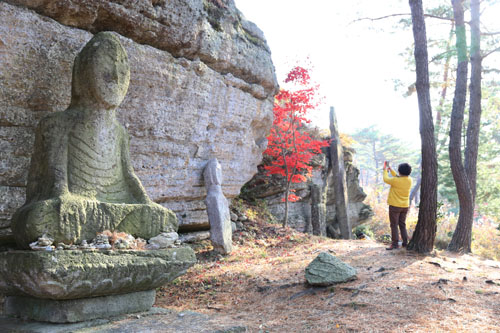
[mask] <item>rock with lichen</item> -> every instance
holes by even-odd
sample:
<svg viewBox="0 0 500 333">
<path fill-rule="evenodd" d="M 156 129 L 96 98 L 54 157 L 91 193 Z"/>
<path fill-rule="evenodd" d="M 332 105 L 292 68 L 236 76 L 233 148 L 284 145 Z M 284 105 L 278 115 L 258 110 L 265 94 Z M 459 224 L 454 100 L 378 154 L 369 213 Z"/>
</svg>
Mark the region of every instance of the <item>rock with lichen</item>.
<svg viewBox="0 0 500 333">
<path fill-rule="evenodd" d="M 325 252 L 322 252 L 305 268 L 305 278 L 310 285 L 319 286 L 326 286 L 338 283 L 347 282 L 356 279 L 356 269 L 340 260 L 336 257 Z"/>
</svg>

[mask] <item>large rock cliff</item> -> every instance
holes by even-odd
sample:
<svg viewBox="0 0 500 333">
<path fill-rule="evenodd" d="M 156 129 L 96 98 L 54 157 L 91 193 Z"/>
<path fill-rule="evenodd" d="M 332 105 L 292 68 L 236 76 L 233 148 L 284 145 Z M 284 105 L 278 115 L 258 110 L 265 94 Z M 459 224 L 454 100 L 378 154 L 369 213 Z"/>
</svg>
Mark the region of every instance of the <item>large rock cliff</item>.
<svg viewBox="0 0 500 333">
<path fill-rule="evenodd" d="M 292 188 L 300 199 L 298 201 L 289 203 L 289 216 L 288 225 L 302 232 L 312 232 L 311 199 L 311 186 L 316 185 L 321 189 L 321 200 L 326 206 L 325 222 L 327 235 L 333 238 L 340 238 L 339 226 L 336 218 L 335 195 L 329 157 L 329 150 L 324 148 L 324 154 L 320 154 L 314 157 L 310 163 L 314 166 L 311 177 L 307 182 L 292 184 Z M 256 199 L 265 200 L 269 212 L 275 216 L 277 221 L 283 221 L 285 207 L 282 201 L 285 190 L 285 181 L 283 176 L 268 176 L 263 167 L 259 165 L 259 171 L 242 189 L 240 197 L 252 201 Z M 350 223 L 353 228 L 367 221 L 374 215 L 371 207 L 363 203 L 366 195 L 359 185 L 359 170 L 353 162 L 353 149 L 344 148 L 344 161 L 348 194 L 348 212 Z"/>
<path fill-rule="evenodd" d="M 193 0 L 8 0 L 0 5 L 0 240 L 8 240 L 11 235 L 9 225 L 12 214 L 24 201 L 26 180 L 34 139 L 34 129 L 41 118 L 51 112 L 64 110 L 70 102 L 71 68 L 75 55 L 97 31 L 115 31 L 128 53 L 131 70 L 131 79 L 128 93 L 119 110 L 118 117 L 131 136 L 131 157 L 135 171 L 153 200 L 173 210 L 178 215 L 181 231 L 209 228 L 204 201 L 206 194 L 202 174 L 203 169 L 210 158 L 216 157 L 221 163 L 224 176 L 223 192 L 229 199 L 239 194 L 240 187 L 252 177 L 267 145 L 266 137 L 272 122 L 272 106 L 277 84 L 269 50 L 262 32 L 236 9 L 233 1 Z"/>
</svg>

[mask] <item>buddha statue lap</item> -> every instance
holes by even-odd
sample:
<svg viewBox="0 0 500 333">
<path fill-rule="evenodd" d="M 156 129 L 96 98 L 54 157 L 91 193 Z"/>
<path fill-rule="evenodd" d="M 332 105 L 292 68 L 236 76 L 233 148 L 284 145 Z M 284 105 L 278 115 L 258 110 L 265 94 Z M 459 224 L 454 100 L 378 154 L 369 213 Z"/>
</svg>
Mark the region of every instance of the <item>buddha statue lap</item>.
<svg viewBox="0 0 500 333">
<path fill-rule="evenodd" d="M 128 89 L 130 74 L 127 55 L 118 38 L 108 31 L 97 34 L 89 41 L 76 58 L 73 67 L 71 104 L 67 110 L 50 114 L 41 121 L 36 131 L 35 145 L 28 178 L 26 202 L 12 217 L 12 228 L 18 245 L 24 248 L 44 234 L 54 238 L 54 242 L 75 243 L 95 238 L 97 232 L 107 230 L 127 232 L 137 237 L 148 239 L 158 234 L 177 230 L 177 220 L 173 212 L 151 201 L 133 170 L 130 159 L 128 134 L 123 126 L 118 123 L 115 114 Z"/>
</svg>

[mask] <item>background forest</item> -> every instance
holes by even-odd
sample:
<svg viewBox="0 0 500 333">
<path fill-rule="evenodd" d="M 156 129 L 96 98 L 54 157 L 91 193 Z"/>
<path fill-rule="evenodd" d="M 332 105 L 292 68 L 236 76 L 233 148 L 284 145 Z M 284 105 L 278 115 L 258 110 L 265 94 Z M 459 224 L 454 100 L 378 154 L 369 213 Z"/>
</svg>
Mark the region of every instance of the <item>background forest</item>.
<svg viewBox="0 0 500 333">
<path fill-rule="evenodd" d="M 460 208 L 460 204 L 450 164 L 450 127 L 457 84 L 457 65 L 459 61 L 457 46 L 457 26 L 451 1 L 428 2 L 424 11 L 428 25 L 427 38 L 430 93 L 433 114 L 438 170 L 438 205 L 436 247 L 447 248 L 456 226 Z M 491 258 L 499 259 L 500 255 L 499 219 L 500 213 L 500 131 L 500 106 L 498 61 L 493 58 L 500 47 L 500 33 L 481 23 L 481 41 L 481 110 L 477 154 L 477 190 L 474 209 L 472 236 L 472 252 Z M 361 169 L 360 181 L 369 195 L 370 204 L 374 207 L 375 216 L 370 226 L 379 237 L 389 232 L 384 204 L 388 188 L 381 180 L 381 169 L 384 161 L 390 161 L 393 166 L 407 161 L 415 167 L 412 175 L 415 185 L 411 193 L 412 204 L 418 208 L 420 195 L 419 190 L 421 180 L 420 151 L 413 142 L 403 140 L 384 132 L 375 125 L 349 133 L 352 139 L 350 143 L 356 150 L 357 161 Z M 475 51 L 471 41 L 470 3 L 466 1 L 463 8 L 466 19 L 464 26 L 467 46 L 466 53 L 469 58 Z M 466 94 L 460 144 L 463 158 L 467 144 L 467 126 L 469 119 L 470 94 Z M 417 93 L 415 82 L 396 79 L 394 83 L 397 92 L 408 98 Z M 405 60 L 408 71 L 415 71 L 414 45 L 409 44 L 405 52 L 400 55 Z M 401 16 L 391 29 L 412 29 L 411 19 Z M 481 11 L 486 13 L 497 1 L 483 1 Z M 409 220 L 410 228 L 414 227 L 417 218 L 414 209 Z M 394 20 L 393 16 L 383 18 L 372 18 L 367 20 Z M 383 117 L 396 119 L 398 114 L 391 114 Z M 437 26 L 432 24 L 432 20 L 440 22 Z M 398 121 L 406 122 L 402 115 Z"/>
</svg>

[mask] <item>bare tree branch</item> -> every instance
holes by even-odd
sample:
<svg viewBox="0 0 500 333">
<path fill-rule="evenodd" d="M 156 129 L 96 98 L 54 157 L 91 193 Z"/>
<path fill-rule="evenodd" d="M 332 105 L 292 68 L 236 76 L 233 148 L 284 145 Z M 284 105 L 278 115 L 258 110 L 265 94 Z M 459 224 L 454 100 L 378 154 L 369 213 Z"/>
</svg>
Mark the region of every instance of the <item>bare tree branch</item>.
<svg viewBox="0 0 500 333">
<path fill-rule="evenodd" d="M 412 14 L 408 13 L 395 13 L 397 14 L 392 14 L 380 17 L 372 18 L 369 17 L 361 18 L 354 20 L 350 23 L 355 23 L 355 22 L 367 20 L 374 21 L 380 20 L 392 17 L 401 16 L 409 16 Z M 454 19 L 452 18 L 444 17 L 428 14 L 424 14 L 424 17 L 432 18 L 437 19 L 450 21 L 454 21 Z M 468 24 L 471 22 L 464 22 Z"/>
<path fill-rule="evenodd" d="M 496 52 L 500 51 L 500 47 L 497 48 L 492 50 L 486 53 L 482 56 L 482 60 L 483 59 L 495 52 Z"/>
<path fill-rule="evenodd" d="M 500 35 L 500 32 L 483 32 L 482 31 L 481 36 L 487 36 Z"/>
<path fill-rule="evenodd" d="M 364 17 L 366 18 L 360 18 L 352 21 L 351 23 L 354 23 L 360 21 L 366 20 L 375 21 L 385 19 L 390 17 L 403 16 L 408 16 L 411 14 L 407 13 L 401 13 L 399 14 L 392 14 L 380 17 L 374 18 Z"/>
<path fill-rule="evenodd" d="M 435 61 L 439 59 L 445 55 L 449 53 L 452 53 L 452 51 L 448 50 L 444 52 L 443 52 L 439 54 L 438 54 L 432 58 L 429 62 L 429 63 L 433 63 Z"/>
</svg>

